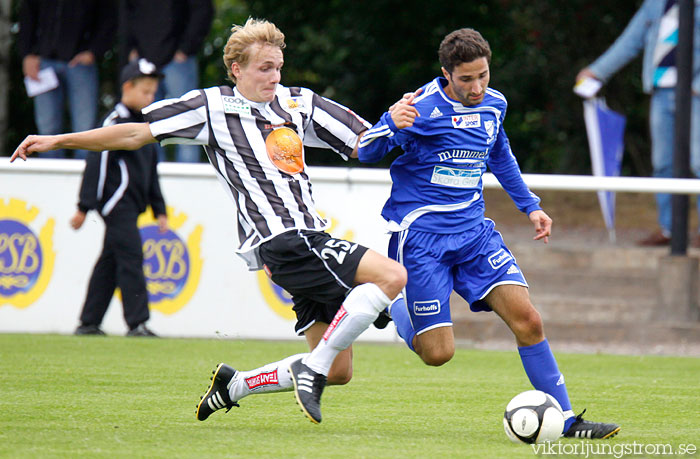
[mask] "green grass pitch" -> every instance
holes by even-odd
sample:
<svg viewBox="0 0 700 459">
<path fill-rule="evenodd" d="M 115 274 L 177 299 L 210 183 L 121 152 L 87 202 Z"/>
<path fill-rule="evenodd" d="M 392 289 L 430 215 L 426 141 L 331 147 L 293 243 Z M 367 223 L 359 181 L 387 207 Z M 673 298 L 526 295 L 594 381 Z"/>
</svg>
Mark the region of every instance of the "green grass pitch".
<svg viewBox="0 0 700 459">
<path fill-rule="evenodd" d="M 301 415 L 291 392 L 249 396 L 227 414 L 218 411 L 203 423 L 194 418 L 195 405 L 208 386 L 212 370 L 221 360 L 241 369 L 250 369 L 307 349 L 303 341 L 277 342 L 225 340 L 158 339 L 0 334 L 0 457 L 106 457 L 192 458 L 239 457 L 441 458 L 450 457 L 535 457 L 531 446 L 510 444 L 503 431 L 502 416 L 506 404 L 516 393 L 531 389 L 516 353 L 459 349 L 451 362 L 440 368 L 425 367 L 410 351 L 399 345 L 355 344 L 355 376 L 348 386 L 326 388 L 323 398 L 323 423 L 314 425 Z M 633 444 L 700 445 L 698 410 L 700 403 L 700 358 L 557 354 L 576 412 L 586 408 L 590 420 L 612 421 L 622 424 L 622 432 L 608 444 Z M 573 444 L 582 441 L 566 439 L 560 443 Z"/>
</svg>

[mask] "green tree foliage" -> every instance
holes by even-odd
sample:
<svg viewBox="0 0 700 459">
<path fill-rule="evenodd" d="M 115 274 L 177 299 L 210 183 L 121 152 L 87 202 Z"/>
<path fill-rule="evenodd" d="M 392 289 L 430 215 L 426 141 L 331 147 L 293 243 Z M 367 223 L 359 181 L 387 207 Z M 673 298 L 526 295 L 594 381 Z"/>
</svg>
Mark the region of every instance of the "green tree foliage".
<svg viewBox="0 0 700 459">
<path fill-rule="evenodd" d="M 490 43 L 493 51 L 491 86 L 504 93 L 510 102 L 505 126 L 514 151 L 524 172 L 590 173 L 587 141 L 583 122 L 581 100 L 571 92 L 577 72 L 606 50 L 624 28 L 642 0 L 620 0 L 613 2 L 534 0 L 488 0 L 481 2 L 440 2 L 380 0 L 354 2 L 331 0 L 321 2 L 280 0 L 216 0 L 216 12 L 212 30 L 201 52 L 201 86 L 227 84 L 221 54 L 232 24 L 242 24 L 248 16 L 267 19 L 277 24 L 286 36 L 285 64 L 282 84 L 308 87 L 349 107 L 372 123 L 397 99 L 431 80 L 441 72 L 436 51 L 442 38 L 456 28 L 471 27 L 480 31 Z M 628 116 L 624 170 L 625 175 L 650 175 L 647 123 L 648 98 L 641 91 L 641 59 L 637 59 L 612 79 L 603 90 L 609 105 Z M 26 133 L 34 131 L 30 102 L 21 88 L 21 66 L 16 58 L 13 64 L 13 84 L 10 126 L 10 145 L 15 145 Z M 334 155 L 312 153 L 308 158 L 311 164 L 345 164 Z M 107 92 L 115 76 L 108 70 L 100 73 Z"/>
<path fill-rule="evenodd" d="M 641 2 L 633 0 L 603 3 L 575 0 L 564 2 L 549 0 L 518 1 L 514 0 L 493 0 L 482 2 L 440 2 L 376 0 L 369 2 L 305 2 L 301 9 L 298 2 L 274 0 L 252 0 L 248 2 L 251 15 L 269 19 L 278 25 L 287 36 L 286 60 L 283 78 L 285 83 L 307 86 L 348 106 L 372 122 L 405 92 L 413 90 L 440 74 L 436 51 L 442 38 L 456 28 L 471 27 L 480 31 L 491 44 L 493 51 L 491 86 L 503 92 L 510 101 L 506 129 L 523 170 L 530 172 L 590 173 L 587 142 L 583 123 L 581 101 L 572 91 L 575 75 L 610 45 L 628 22 Z M 631 172 L 645 175 L 649 173 L 646 127 L 646 98 L 641 94 L 640 65 L 638 60 L 617 76 L 605 89 L 609 104 L 629 116 L 627 142 Z"/>
<path fill-rule="evenodd" d="M 589 64 L 609 47 L 625 27 L 641 2 L 637 1 L 622 1 L 607 3 L 595 3 L 579 0 L 564 2 L 537 1 L 525 2 L 503 0 L 498 2 L 508 19 L 509 26 L 487 32 L 489 37 L 499 37 L 495 44 L 493 77 L 496 84 L 509 98 L 509 112 L 506 127 L 515 151 L 524 169 L 531 172 L 545 171 L 549 172 L 590 173 L 590 165 L 580 98 L 572 93 L 572 85 L 579 70 Z M 647 100 L 641 89 L 641 57 L 617 75 L 604 87 L 603 93 L 611 107 L 625 114 L 628 118 L 626 142 L 627 156 L 627 171 L 646 176 L 650 173 L 647 127 Z"/>
<path fill-rule="evenodd" d="M 248 8 L 242 1 L 234 0 L 216 0 L 214 17 L 209 35 L 203 46 L 200 62 L 201 71 L 200 74 L 200 82 L 203 87 L 215 86 L 232 83 L 226 79 L 226 70 L 222 59 L 223 49 L 230 34 L 230 30 L 234 24 L 243 24 L 249 15 Z"/>
</svg>

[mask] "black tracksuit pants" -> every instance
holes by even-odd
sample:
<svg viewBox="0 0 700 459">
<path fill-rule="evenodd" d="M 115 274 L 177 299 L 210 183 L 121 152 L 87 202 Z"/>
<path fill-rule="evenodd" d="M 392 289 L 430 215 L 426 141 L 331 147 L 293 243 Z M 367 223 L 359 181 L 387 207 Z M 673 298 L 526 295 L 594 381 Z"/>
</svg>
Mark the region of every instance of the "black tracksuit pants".
<svg viewBox="0 0 700 459">
<path fill-rule="evenodd" d="M 90 279 L 87 293 L 80 319 L 83 325 L 100 325 L 103 319 L 115 290 L 118 286 L 121 291 L 124 315 L 128 328 L 132 329 L 149 318 L 148 297 L 143 269 L 143 256 L 141 239 L 137 224 L 138 213 L 121 213 L 104 217 L 106 227 L 102 253 L 97 261 Z"/>
</svg>

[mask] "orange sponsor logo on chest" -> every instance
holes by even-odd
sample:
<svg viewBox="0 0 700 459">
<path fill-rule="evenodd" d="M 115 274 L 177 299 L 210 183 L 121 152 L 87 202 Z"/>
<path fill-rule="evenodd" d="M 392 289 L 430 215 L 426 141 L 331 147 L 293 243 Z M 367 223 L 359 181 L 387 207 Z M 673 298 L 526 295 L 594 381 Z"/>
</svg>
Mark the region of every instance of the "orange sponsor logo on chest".
<svg viewBox="0 0 700 459">
<path fill-rule="evenodd" d="M 300 138 L 294 130 L 286 127 L 273 130 L 265 140 L 268 157 L 277 168 L 282 171 L 289 174 L 296 174 L 304 170 L 303 151 L 303 146 Z"/>
</svg>

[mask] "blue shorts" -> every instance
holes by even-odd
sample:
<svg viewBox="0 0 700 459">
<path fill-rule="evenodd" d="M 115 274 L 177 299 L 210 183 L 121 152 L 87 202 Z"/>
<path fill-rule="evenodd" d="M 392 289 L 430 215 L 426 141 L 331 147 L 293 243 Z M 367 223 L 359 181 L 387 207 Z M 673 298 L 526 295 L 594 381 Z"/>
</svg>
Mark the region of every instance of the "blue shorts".
<svg viewBox="0 0 700 459">
<path fill-rule="evenodd" d="M 453 290 L 465 299 L 473 311 L 491 311 L 484 299 L 494 287 L 505 284 L 528 285 L 512 254 L 506 246 L 499 232 L 495 230 L 493 221 L 485 219 L 482 223 L 462 233 L 454 234 L 443 234 L 423 232 L 409 229 L 393 234 L 389 244 L 389 256 L 399 262 L 407 269 L 408 279 L 404 292 L 406 303 L 413 326 L 417 334 L 436 328 L 452 325 L 449 300 Z"/>
</svg>

